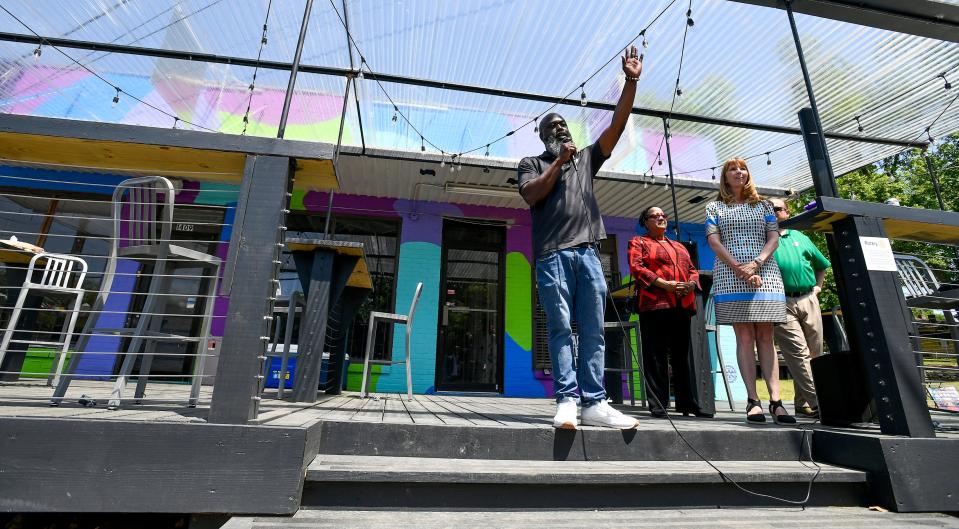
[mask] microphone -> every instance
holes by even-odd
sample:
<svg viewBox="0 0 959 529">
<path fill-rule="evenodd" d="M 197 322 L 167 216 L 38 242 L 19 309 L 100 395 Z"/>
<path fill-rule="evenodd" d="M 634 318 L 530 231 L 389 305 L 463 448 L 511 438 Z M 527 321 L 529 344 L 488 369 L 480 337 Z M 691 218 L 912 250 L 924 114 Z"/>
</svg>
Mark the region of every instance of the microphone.
<svg viewBox="0 0 959 529">
<path fill-rule="evenodd" d="M 578 173 L 578 170 L 575 159 L 578 152 L 573 154 L 570 158 L 570 163 L 571 163 L 574 170 L 574 171 Z"/>
</svg>

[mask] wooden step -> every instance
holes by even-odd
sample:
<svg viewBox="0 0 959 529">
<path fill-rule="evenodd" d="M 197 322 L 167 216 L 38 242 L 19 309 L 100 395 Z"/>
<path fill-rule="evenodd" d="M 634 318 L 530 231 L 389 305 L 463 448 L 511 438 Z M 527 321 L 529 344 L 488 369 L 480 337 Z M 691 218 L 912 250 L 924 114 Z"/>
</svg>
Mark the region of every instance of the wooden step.
<svg viewBox="0 0 959 529">
<path fill-rule="evenodd" d="M 503 460 L 332 455 L 320 454 L 308 467 L 302 502 L 303 507 L 346 508 L 440 508 L 444 507 L 535 508 L 619 508 L 683 506 L 696 507 L 720 505 L 737 506 L 776 505 L 770 498 L 745 493 L 727 480 L 732 480 L 757 493 L 801 500 L 817 471 L 816 463 L 796 461 L 722 461 L 713 463 L 726 477 L 703 461 L 581 461 Z M 811 505 L 861 505 L 867 479 L 866 473 L 820 463 L 813 487 Z"/>
<path fill-rule="evenodd" d="M 576 430 L 556 430 L 547 422 L 517 427 L 462 425 L 406 424 L 359 420 L 355 417 L 349 421 L 324 421 L 320 427 L 320 451 L 325 454 L 455 458 L 462 459 L 554 460 L 572 461 L 601 460 L 691 461 L 701 459 L 665 421 L 642 421 L 639 429 L 622 431 L 608 428 L 586 427 Z M 753 427 L 714 420 L 676 420 L 676 426 L 684 438 L 706 458 L 717 461 L 793 461 L 808 457 L 809 443 L 813 435 L 811 431 L 773 425 Z"/>
<path fill-rule="evenodd" d="M 959 528 L 959 519 L 940 513 L 900 513 L 876 511 L 861 507 L 815 507 L 802 510 L 781 507 L 777 508 L 698 509 L 604 510 L 564 510 L 558 511 L 504 510 L 492 512 L 481 510 L 330 510 L 302 509 L 292 517 L 233 517 L 220 529 L 274 529 L 294 527 L 300 529 L 434 529 L 454 527 L 458 529 L 541 529 L 545 527 L 560 529 L 580 529 L 586 527 L 626 527 L 638 529 L 653 529 L 694 527 L 709 528 L 720 527 L 752 529 L 786 526 L 797 529 L 847 528 L 894 529 L 906 527 Z"/>
<path fill-rule="evenodd" d="M 321 454 L 308 466 L 306 481 L 381 481 L 415 483 L 521 483 L 542 484 L 551 483 L 566 484 L 574 481 L 578 483 L 643 484 L 672 483 L 721 483 L 725 481 L 716 468 L 736 482 L 768 482 L 808 481 L 817 473 L 817 464 L 803 461 L 721 461 L 713 463 L 714 468 L 704 461 L 524 461 L 370 456 L 342 456 Z M 817 482 L 846 482 L 861 483 L 866 481 L 867 473 L 819 463 Z"/>
</svg>

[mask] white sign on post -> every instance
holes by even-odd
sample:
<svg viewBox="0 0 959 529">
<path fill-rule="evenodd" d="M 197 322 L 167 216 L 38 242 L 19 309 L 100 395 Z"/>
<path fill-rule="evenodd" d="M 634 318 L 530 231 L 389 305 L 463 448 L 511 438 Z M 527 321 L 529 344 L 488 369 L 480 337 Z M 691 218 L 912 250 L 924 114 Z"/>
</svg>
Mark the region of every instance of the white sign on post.
<svg viewBox="0 0 959 529">
<path fill-rule="evenodd" d="M 865 263 L 867 270 L 874 271 L 888 271 L 893 272 L 897 271 L 894 257 L 889 239 L 880 237 L 866 237 L 859 237 Z"/>
</svg>

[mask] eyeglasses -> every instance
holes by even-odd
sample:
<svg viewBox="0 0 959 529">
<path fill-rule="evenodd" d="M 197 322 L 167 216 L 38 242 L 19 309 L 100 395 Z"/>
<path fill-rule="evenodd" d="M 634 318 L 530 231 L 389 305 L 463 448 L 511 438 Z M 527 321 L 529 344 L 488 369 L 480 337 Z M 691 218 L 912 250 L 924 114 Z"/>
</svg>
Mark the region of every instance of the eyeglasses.
<svg viewBox="0 0 959 529">
<path fill-rule="evenodd" d="M 778 207 L 773 207 L 773 211 L 776 212 L 780 212 L 787 211 L 788 213 L 788 209 L 784 207 L 780 207 L 776 206 Z"/>
<path fill-rule="evenodd" d="M 647 216 L 648 219 L 655 219 L 659 218 L 668 219 L 668 215 L 664 213 L 655 213 L 657 214 L 652 214 Z"/>
</svg>

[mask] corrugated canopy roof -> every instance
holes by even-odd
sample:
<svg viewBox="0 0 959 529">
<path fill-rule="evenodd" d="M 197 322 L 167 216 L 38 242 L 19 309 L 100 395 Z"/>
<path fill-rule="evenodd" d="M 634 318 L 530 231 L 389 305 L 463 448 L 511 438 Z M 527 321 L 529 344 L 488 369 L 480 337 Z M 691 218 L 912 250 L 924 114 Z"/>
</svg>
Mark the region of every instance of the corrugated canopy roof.
<svg viewBox="0 0 959 529">
<path fill-rule="evenodd" d="M 778 129 L 798 128 L 797 111 L 808 103 L 786 13 L 758 2 L 692 1 L 693 27 L 687 27 L 688 0 L 614 1 L 407 0 L 388 2 L 318 0 L 313 4 L 285 138 L 336 143 L 349 72 L 360 67 L 360 51 L 367 71 L 347 99 L 342 144 L 415 158 L 421 155 L 421 130 L 430 152 L 460 153 L 482 165 L 489 142 L 489 157 L 508 162 L 543 150 L 530 122 L 550 108 L 549 100 L 570 94 L 572 105 L 559 105 L 581 146 L 594 140 L 611 118 L 605 106 L 616 103 L 623 77 L 616 56 L 648 23 L 645 69 L 634 106 L 642 109 L 762 125 L 754 128 L 672 120 L 673 169 L 684 179 L 712 181 L 712 168 L 731 156 L 756 156 L 751 164 L 756 181 L 765 188 L 802 189 L 812 185 L 800 137 Z M 17 0 L 3 3 L 0 26 L 0 112 L 166 127 L 184 126 L 275 137 L 306 0 L 197 0 L 136 2 L 132 0 Z M 945 80 L 959 84 L 959 43 L 798 13 L 796 19 L 826 132 L 925 142 L 927 125 L 933 137 L 959 130 L 959 103 L 947 108 L 959 89 L 945 90 Z M 627 175 L 664 174 L 661 120 L 653 115 L 634 115 L 606 170 Z M 902 146 L 834 139 L 828 141 L 835 172 L 840 174 L 900 151 Z M 958 22 L 956 1 L 910 3 L 947 25 Z M 35 58 L 36 36 L 77 41 L 58 45 L 69 57 L 46 45 Z M 582 81 L 597 72 L 584 86 L 590 106 L 577 106 Z M 94 51 L 100 45 L 136 46 L 142 50 L 116 49 Z M 342 20 L 344 15 L 357 47 L 351 50 Z M 673 97 L 682 54 L 681 96 Z M 190 61 L 178 52 L 208 54 Z M 121 90 L 120 102 L 113 106 L 114 86 Z M 830 2 L 836 4 L 889 4 L 888 2 Z M 429 85 L 455 83 L 455 90 Z M 394 102 L 403 115 L 394 122 Z M 267 43 L 261 47 L 265 20 Z"/>
</svg>

